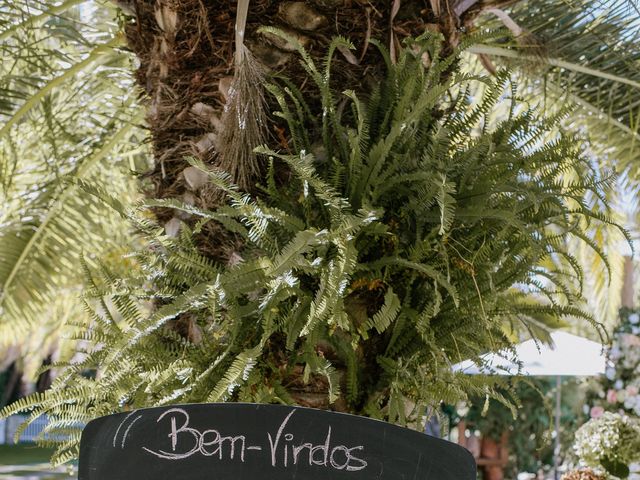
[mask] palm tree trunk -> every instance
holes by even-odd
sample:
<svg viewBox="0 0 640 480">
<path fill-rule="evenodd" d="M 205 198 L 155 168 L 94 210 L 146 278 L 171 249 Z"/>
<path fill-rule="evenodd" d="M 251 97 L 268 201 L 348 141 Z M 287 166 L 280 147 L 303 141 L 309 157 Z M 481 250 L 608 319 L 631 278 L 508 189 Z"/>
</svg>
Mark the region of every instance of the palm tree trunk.
<svg viewBox="0 0 640 480">
<path fill-rule="evenodd" d="M 220 163 L 219 145 L 222 127 L 221 119 L 234 72 L 234 29 L 237 3 L 233 1 L 199 0 L 136 0 L 129 10 L 135 12 L 135 20 L 126 30 L 129 45 L 140 61 L 136 79 L 148 97 L 147 117 L 156 165 L 146 176 L 149 186 L 147 193 L 152 198 L 174 198 L 201 208 L 214 209 L 224 198 L 186 159 L 193 156 L 214 167 Z M 376 82 L 381 73 L 382 60 L 369 40 L 376 39 L 386 44 L 393 58 L 405 37 L 419 35 L 427 29 L 440 32 L 445 40 L 443 54 L 447 54 L 456 46 L 463 31 L 470 28 L 474 19 L 485 7 L 507 3 L 511 0 L 478 1 L 462 0 L 405 0 L 401 1 L 319 0 L 303 2 L 264 0 L 250 2 L 245 45 L 268 71 L 283 73 L 305 93 L 305 74 L 296 57 L 293 46 L 278 38 L 257 33 L 258 28 L 265 25 L 278 27 L 296 38 L 315 58 L 323 57 L 332 38 L 339 35 L 349 38 L 357 48 L 351 52 L 339 52 L 332 79 L 341 90 L 352 89 L 357 91 Z M 209 222 L 196 239 L 199 250 L 217 264 L 232 264 L 242 257 L 242 241 L 213 222 Z M 293 368 L 289 392 L 297 403 L 318 408 L 328 408 L 326 379 L 318 376 L 302 382 L 302 369 Z M 190 223 L 189 217 L 169 209 L 157 208 L 154 213 L 169 235 L 175 235 L 183 222 Z M 277 119 L 269 118 L 266 128 L 269 141 L 275 149 L 288 148 L 287 132 Z M 197 343 L 199 334 L 192 320 L 185 318 L 174 321 L 175 331 Z M 377 365 L 373 354 L 368 375 L 375 382 Z M 346 410 L 346 404 L 339 399 L 331 408 Z M 249 181 L 248 190 L 260 194 Z M 252 184 L 260 182 L 259 174 Z M 323 354 L 330 359 L 332 351 Z M 279 355 L 286 357 L 284 349 Z"/>
<path fill-rule="evenodd" d="M 220 198 L 196 173 L 188 169 L 187 157 L 196 156 L 213 166 L 218 156 L 216 144 L 220 134 L 220 121 L 234 70 L 234 27 L 236 2 L 207 0 L 134 0 L 135 22 L 127 27 L 128 43 L 140 60 L 136 78 L 148 97 L 147 116 L 156 163 L 147 177 L 153 187 L 147 193 L 154 198 L 176 198 L 208 208 L 215 206 Z M 282 72 L 304 90 L 305 76 L 290 46 L 283 40 L 255 33 L 261 25 L 277 26 L 295 36 L 315 56 L 322 57 L 329 41 L 336 35 L 346 36 L 356 45 L 356 51 L 338 55 L 334 82 L 341 90 L 350 89 L 359 90 L 363 84 L 375 82 L 382 60 L 368 41 L 374 38 L 386 43 L 391 52 L 397 51 L 403 37 L 418 35 L 429 29 L 442 32 L 448 51 L 458 43 L 463 27 L 467 30 L 483 7 L 509 3 L 514 0 L 473 1 L 469 0 L 408 0 L 384 1 L 318 0 L 307 2 L 257 0 L 250 3 L 246 42 L 255 56 L 271 71 Z M 223 262 L 233 261 L 233 255 L 241 247 L 234 238 L 220 237 L 220 232 L 211 227 L 199 239 L 200 249 L 213 259 Z M 274 118 L 267 128 L 273 143 L 286 145 L 286 134 Z M 166 224 L 172 220 L 174 211 L 157 209 L 158 220 Z M 167 226 L 170 231 L 177 226 L 174 221 Z"/>
</svg>

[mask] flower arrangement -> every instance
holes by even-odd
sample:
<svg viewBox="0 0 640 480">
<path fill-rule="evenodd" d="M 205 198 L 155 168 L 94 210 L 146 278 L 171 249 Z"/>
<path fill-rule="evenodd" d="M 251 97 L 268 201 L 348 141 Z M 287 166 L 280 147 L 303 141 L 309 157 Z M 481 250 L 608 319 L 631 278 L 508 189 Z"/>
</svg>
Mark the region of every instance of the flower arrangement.
<svg viewBox="0 0 640 480">
<path fill-rule="evenodd" d="M 574 449 L 582 464 L 607 473 L 617 478 L 629 478 L 631 463 L 640 460 L 640 421 L 634 418 L 617 413 L 605 412 L 598 417 L 592 419 L 577 430 L 575 438 Z"/>
<path fill-rule="evenodd" d="M 606 370 L 605 376 L 600 385 L 597 404 L 590 409 L 590 416 L 594 418 L 600 416 L 605 411 L 612 411 L 640 417 L 640 312 L 624 308 L 620 311 L 620 323 L 613 336 L 613 340 L 608 353 L 609 365 Z"/>
</svg>

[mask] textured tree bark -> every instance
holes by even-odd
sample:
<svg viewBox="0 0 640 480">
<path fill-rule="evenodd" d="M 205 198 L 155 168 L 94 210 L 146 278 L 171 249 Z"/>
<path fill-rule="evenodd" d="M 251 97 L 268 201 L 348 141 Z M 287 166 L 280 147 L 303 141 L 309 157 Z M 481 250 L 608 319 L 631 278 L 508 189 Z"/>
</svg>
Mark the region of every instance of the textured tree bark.
<svg viewBox="0 0 640 480">
<path fill-rule="evenodd" d="M 188 163 L 187 157 L 197 157 L 206 164 L 216 166 L 220 161 L 221 119 L 234 72 L 234 27 L 237 3 L 233 1 L 209 0 L 135 0 L 130 9 L 136 14 L 126 30 L 129 46 L 141 61 L 136 76 L 148 99 L 147 117 L 156 165 L 146 176 L 149 196 L 155 198 L 175 198 L 202 208 L 214 209 L 224 198 L 206 179 L 204 175 Z M 294 36 L 316 58 L 323 57 L 329 42 L 338 34 L 348 38 L 355 44 L 355 51 L 338 53 L 332 79 L 340 90 L 351 89 L 358 91 L 364 86 L 376 82 L 382 72 L 382 59 L 369 40 L 374 38 L 386 44 L 393 57 L 400 47 L 403 37 L 421 35 L 426 29 L 440 32 L 445 40 L 444 54 L 450 52 L 483 9 L 510 3 L 510 0 L 479 1 L 449 0 L 366 1 L 362 0 L 318 0 L 303 2 L 267 0 L 255 0 L 250 3 L 245 44 L 269 72 L 282 72 L 313 100 L 313 95 L 292 45 L 275 36 L 256 33 L 259 27 L 265 25 L 275 26 Z M 242 241 L 213 222 L 208 222 L 196 239 L 201 252 L 218 264 L 232 264 L 242 258 Z M 301 371 L 290 379 L 294 399 L 301 404 L 321 408 L 328 408 L 326 380 L 317 377 L 303 383 Z M 183 222 L 192 222 L 188 214 L 177 214 L 172 210 L 159 208 L 154 212 L 168 234 L 175 235 Z M 274 117 L 267 121 L 268 142 L 276 149 L 288 149 L 288 140 L 285 126 Z M 190 341 L 198 343 L 201 334 L 194 319 L 187 317 L 172 321 L 173 328 Z M 286 363 L 285 350 L 273 354 Z M 344 403 L 339 400 L 332 407 L 344 411 Z M 256 195 L 260 193 L 249 184 L 249 190 Z M 366 298 L 352 302 L 366 305 Z M 281 180 L 285 182 L 287 173 L 282 171 Z M 375 365 L 375 351 L 369 360 Z M 332 352 L 326 350 L 325 355 L 331 359 Z M 376 368 L 372 368 L 370 375 L 375 376 Z"/>
<path fill-rule="evenodd" d="M 150 195 L 161 198 L 179 198 L 209 208 L 220 200 L 202 178 L 189 169 L 185 157 L 196 156 L 210 164 L 215 164 L 217 158 L 216 143 L 220 134 L 220 120 L 233 73 L 235 2 L 208 0 L 135 0 L 135 21 L 126 28 L 129 45 L 141 61 L 136 77 L 148 96 L 148 118 L 156 163 L 155 169 L 147 175 L 153 185 Z M 509 1 L 473 2 L 446 0 L 419 1 L 415 0 L 389 1 L 321 0 L 306 2 L 255 0 L 250 3 L 247 31 L 247 44 L 256 57 L 271 71 L 282 72 L 301 87 L 305 82 L 305 77 L 292 51 L 293 47 L 281 39 L 255 33 L 262 24 L 276 26 L 293 35 L 317 57 L 323 56 L 330 39 L 341 34 L 353 41 L 357 50 L 351 54 L 345 52 L 336 59 L 335 82 L 341 90 L 360 87 L 375 80 L 380 71 L 381 58 L 369 43 L 371 37 L 383 41 L 391 51 L 398 51 L 402 37 L 420 35 L 427 29 L 442 32 L 448 52 L 458 43 L 461 33 L 469 28 L 482 9 Z M 218 232 L 206 231 L 201 246 L 215 260 L 228 261 L 239 246 L 229 237 L 225 242 L 210 241 Z M 275 143 L 286 144 L 286 134 L 274 118 L 269 130 Z M 158 210 L 160 221 L 170 222 L 173 212 Z"/>
</svg>

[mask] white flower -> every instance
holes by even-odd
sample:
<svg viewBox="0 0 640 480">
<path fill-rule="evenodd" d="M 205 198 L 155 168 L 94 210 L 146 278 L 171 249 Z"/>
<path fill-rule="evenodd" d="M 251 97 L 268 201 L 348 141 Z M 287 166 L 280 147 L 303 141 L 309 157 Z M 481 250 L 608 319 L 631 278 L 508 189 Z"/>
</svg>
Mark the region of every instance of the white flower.
<svg viewBox="0 0 640 480">
<path fill-rule="evenodd" d="M 636 408 L 638 397 L 634 396 L 629 396 L 624 400 L 624 405 L 626 409 L 634 409 L 635 406 Z"/>
<path fill-rule="evenodd" d="M 574 449 L 582 464 L 588 466 L 596 468 L 602 468 L 600 462 L 603 457 L 616 457 L 626 465 L 632 461 L 637 461 L 640 450 L 640 421 L 622 415 L 606 412 L 601 416 L 591 420 L 578 429 L 575 435 Z"/>
<path fill-rule="evenodd" d="M 623 389 L 624 388 L 624 384 L 622 380 L 620 379 L 618 379 L 614 384 L 614 389 L 619 390 Z"/>
<path fill-rule="evenodd" d="M 619 347 L 620 346 L 615 345 L 610 349 L 609 354 L 609 358 L 613 361 L 615 361 L 619 359 L 622 355 L 622 353 Z"/>
<path fill-rule="evenodd" d="M 616 375 L 616 371 L 614 367 L 607 367 L 605 371 L 605 375 L 607 379 L 612 380 L 614 379 Z"/>
<path fill-rule="evenodd" d="M 632 326 L 631 329 L 632 333 L 635 335 L 636 335 L 640 334 L 640 327 L 636 326 Z"/>
<path fill-rule="evenodd" d="M 638 324 L 640 321 L 640 316 L 638 313 L 634 313 L 629 316 L 629 322 L 632 324 Z"/>
</svg>

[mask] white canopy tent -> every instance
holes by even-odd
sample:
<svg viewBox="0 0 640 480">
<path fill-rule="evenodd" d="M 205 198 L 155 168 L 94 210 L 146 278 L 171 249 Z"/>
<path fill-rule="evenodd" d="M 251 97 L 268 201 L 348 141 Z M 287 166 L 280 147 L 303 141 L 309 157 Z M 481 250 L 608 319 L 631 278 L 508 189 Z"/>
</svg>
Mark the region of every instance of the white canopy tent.
<svg viewBox="0 0 640 480">
<path fill-rule="evenodd" d="M 556 377 L 555 447 L 554 456 L 555 478 L 559 478 L 558 465 L 558 459 L 560 450 L 559 427 L 560 418 L 561 378 L 565 376 L 578 377 L 596 376 L 604 374 L 606 366 L 606 357 L 602 344 L 565 332 L 557 331 L 551 334 L 552 343 L 548 345 L 532 339 L 519 344 L 514 347 L 515 353 L 515 359 L 511 360 L 514 356 L 514 351 L 506 351 L 484 355 L 482 365 L 478 366 L 470 360 L 454 365 L 454 371 L 459 371 L 469 374 L 478 374 L 491 375 Z"/>
<path fill-rule="evenodd" d="M 514 361 L 509 360 L 514 354 L 509 351 L 487 354 L 482 357 L 485 367 L 480 367 L 469 360 L 455 365 L 454 370 L 470 374 L 542 376 L 596 376 L 605 372 L 606 360 L 601 344 L 566 332 L 558 331 L 551 333 L 552 345 L 548 345 L 532 339 L 519 344 L 515 346 L 516 356 L 521 365 Z"/>
</svg>

